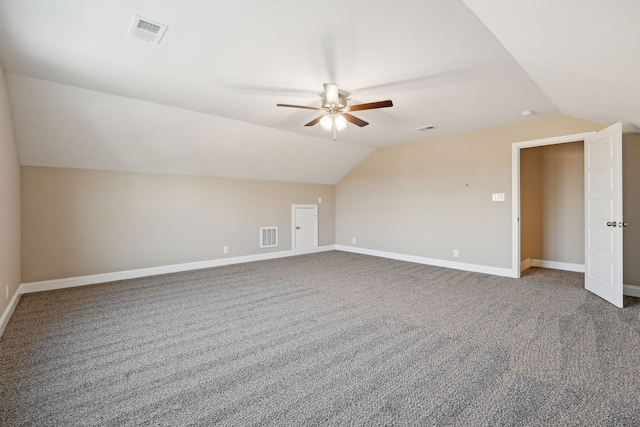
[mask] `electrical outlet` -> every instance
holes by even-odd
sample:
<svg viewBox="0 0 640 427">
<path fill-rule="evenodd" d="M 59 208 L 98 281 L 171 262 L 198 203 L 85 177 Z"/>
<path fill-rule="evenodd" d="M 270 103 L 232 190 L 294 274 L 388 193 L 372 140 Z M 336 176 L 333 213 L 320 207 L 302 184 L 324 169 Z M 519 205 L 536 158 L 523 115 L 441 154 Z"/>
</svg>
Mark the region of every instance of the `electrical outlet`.
<svg viewBox="0 0 640 427">
<path fill-rule="evenodd" d="M 356 239 L 354 236 L 352 239 L 352 244 L 355 244 L 356 243 Z"/>
<path fill-rule="evenodd" d="M 229 249 L 228 246 L 224 246 L 223 248 L 223 252 L 224 254 L 228 254 L 229 253 Z"/>
<path fill-rule="evenodd" d="M 459 255 L 459 251 L 456 249 L 454 249 L 453 252 L 453 257 L 458 257 Z"/>
</svg>

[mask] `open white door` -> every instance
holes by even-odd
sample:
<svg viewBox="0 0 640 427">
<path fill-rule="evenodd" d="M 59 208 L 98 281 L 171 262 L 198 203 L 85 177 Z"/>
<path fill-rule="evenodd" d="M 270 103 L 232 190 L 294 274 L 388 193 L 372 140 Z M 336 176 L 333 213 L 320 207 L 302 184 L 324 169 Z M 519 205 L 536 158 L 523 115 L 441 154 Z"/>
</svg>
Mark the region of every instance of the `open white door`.
<svg viewBox="0 0 640 427">
<path fill-rule="evenodd" d="M 622 125 L 618 123 L 590 136 L 585 139 L 585 281 L 585 288 L 606 300 L 619 307 L 623 307 L 622 244 L 622 153 Z"/>
</svg>

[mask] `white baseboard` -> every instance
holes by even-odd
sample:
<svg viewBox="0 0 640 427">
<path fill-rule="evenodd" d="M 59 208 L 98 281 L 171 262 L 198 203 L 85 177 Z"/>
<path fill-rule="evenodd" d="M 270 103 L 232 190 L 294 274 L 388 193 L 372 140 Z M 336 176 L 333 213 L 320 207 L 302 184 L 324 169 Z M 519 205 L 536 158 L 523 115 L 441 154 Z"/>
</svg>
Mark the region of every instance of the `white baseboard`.
<svg viewBox="0 0 640 427">
<path fill-rule="evenodd" d="M 627 296 L 630 296 L 640 298 L 640 286 L 632 285 L 623 285 L 623 294 Z"/>
<path fill-rule="evenodd" d="M 383 251 L 355 247 L 342 245 L 335 245 L 335 249 L 342 251 L 362 254 L 422 264 L 442 267 L 460 270 L 515 278 L 511 268 L 502 268 L 473 264 L 423 257 Z"/>
<path fill-rule="evenodd" d="M 299 250 L 293 250 L 226 258 L 156 267 L 145 268 L 115 272 L 90 275 L 58 279 L 24 283 L 21 285 L 22 293 L 28 293 L 46 291 L 81 286 L 89 285 L 142 277 L 208 268 L 249 262 L 273 259 L 307 254 L 335 250 L 335 245 L 328 245 L 319 247 Z"/>
<path fill-rule="evenodd" d="M 531 259 L 531 267 L 537 267 L 555 269 L 576 272 L 585 273 L 585 268 L 584 264 L 578 264 L 559 262 L 543 260 Z"/>
<path fill-rule="evenodd" d="M 320 247 L 298 250 L 283 251 L 195 262 L 122 271 L 41 281 L 24 283 L 20 287 L 21 293 L 29 293 L 68 288 L 163 274 L 186 271 L 257 261 L 321 252 L 333 250 L 339 250 L 423 264 L 508 277 L 514 277 L 510 269 L 456 262 L 375 250 L 339 245 L 328 245 Z"/>
<path fill-rule="evenodd" d="M 527 259 L 521 262 L 520 266 L 520 270 L 521 272 L 526 270 L 531 267 L 531 258 L 527 258 Z"/>
<path fill-rule="evenodd" d="M 22 285 L 20 285 L 18 289 L 14 294 L 9 304 L 0 318 L 0 337 L 1 337 L 20 299 L 22 292 Z"/>
</svg>

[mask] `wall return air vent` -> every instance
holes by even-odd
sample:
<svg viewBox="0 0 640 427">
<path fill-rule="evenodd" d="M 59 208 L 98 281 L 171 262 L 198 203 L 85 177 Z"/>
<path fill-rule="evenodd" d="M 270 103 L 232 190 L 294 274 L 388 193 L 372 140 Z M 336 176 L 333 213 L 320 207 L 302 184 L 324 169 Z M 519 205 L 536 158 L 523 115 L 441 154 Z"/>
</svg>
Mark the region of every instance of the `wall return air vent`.
<svg viewBox="0 0 640 427">
<path fill-rule="evenodd" d="M 260 227 L 260 248 L 277 247 L 278 245 L 278 227 Z"/>
<path fill-rule="evenodd" d="M 167 26 L 136 15 L 130 28 L 129 35 L 132 37 L 158 44 L 166 31 L 168 27 Z"/>
</svg>

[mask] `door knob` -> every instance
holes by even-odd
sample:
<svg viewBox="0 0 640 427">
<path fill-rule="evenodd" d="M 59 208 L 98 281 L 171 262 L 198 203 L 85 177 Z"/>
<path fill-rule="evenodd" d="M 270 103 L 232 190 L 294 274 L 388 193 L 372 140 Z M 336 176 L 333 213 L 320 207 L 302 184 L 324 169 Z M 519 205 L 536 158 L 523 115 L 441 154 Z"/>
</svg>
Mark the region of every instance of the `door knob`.
<svg viewBox="0 0 640 427">
<path fill-rule="evenodd" d="M 612 222 L 607 222 L 606 225 L 608 226 L 612 226 Z"/>
<path fill-rule="evenodd" d="M 620 222 L 619 225 L 621 227 L 627 227 L 628 224 L 625 222 Z"/>
<path fill-rule="evenodd" d="M 301 227 L 300 226 L 296 226 L 296 229 L 301 229 Z"/>
</svg>

